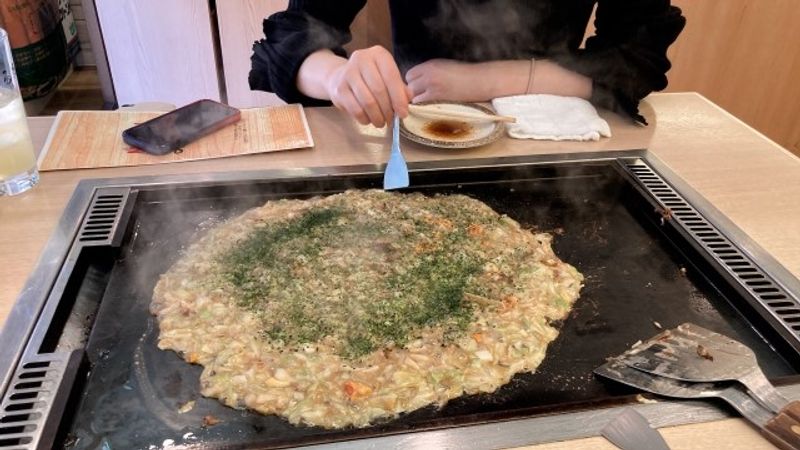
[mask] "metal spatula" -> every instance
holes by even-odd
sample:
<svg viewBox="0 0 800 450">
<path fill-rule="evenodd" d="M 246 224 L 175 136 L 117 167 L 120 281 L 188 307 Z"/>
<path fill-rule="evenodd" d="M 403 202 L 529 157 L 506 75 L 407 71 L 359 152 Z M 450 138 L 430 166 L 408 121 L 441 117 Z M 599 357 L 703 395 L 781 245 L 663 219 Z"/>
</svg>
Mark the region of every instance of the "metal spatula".
<svg viewBox="0 0 800 450">
<path fill-rule="evenodd" d="M 395 115 L 393 123 L 392 138 L 392 147 L 390 156 L 385 169 L 383 184 L 384 190 L 388 190 L 409 187 L 409 176 L 406 162 L 401 152 L 399 144 L 399 117 Z"/>
<path fill-rule="evenodd" d="M 690 323 L 685 323 L 672 330 L 668 330 L 637 346 L 621 357 L 624 363 L 639 370 L 662 376 L 690 382 L 715 382 L 733 380 L 739 381 L 748 388 L 750 395 L 774 413 L 784 412 L 800 420 L 800 402 L 790 402 L 771 385 L 758 366 L 757 360 L 752 350 L 738 341 Z"/>
<path fill-rule="evenodd" d="M 601 434 L 616 446 L 624 450 L 669 450 L 669 447 L 657 430 L 652 428 L 646 418 L 632 408 L 623 408 L 623 412 L 616 417 L 601 430 Z"/>
<path fill-rule="evenodd" d="M 631 368 L 619 359 L 613 359 L 593 371 L 598 375 L 617 381 L 627 385 L 663 396 L 686 399 L 702 399 L 715 397 L 723 399 L 738 411 L 745 418 L 759 428 L 762 434 L 774 444 L 782 449 L 800 449 L 800 422 L 785 414 L 774 415 L 755 401 L 738 384 L 729 382 L 724 384 L 704 383 L 690 383 L 654 375 Z"/>
</svg>

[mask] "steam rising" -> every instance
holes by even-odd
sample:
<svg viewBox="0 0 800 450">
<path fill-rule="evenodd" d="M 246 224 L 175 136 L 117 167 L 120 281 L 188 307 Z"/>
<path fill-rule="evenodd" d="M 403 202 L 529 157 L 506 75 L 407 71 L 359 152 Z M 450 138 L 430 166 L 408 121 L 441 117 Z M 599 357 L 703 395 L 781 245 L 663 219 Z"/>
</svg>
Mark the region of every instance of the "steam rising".
<svg viewBox="0 0 800 450">
<path fill-rule="evenodd" d="M 543 2 L 530 2 L 524 3 L 513 0 L 502 0 L 479 3 L 462 0 L 441 0 L 438 14 L 424 21 L 425 25 L 432 31 L 433 36 L 444 48 L 451 49 L 454 58 L 467 61 L 481 61 L 507 59 L 524 59 L 530 57 L 535 50 L 531 43 L 540 41 L 535 34 L 545 14 Z"/>
</svg>

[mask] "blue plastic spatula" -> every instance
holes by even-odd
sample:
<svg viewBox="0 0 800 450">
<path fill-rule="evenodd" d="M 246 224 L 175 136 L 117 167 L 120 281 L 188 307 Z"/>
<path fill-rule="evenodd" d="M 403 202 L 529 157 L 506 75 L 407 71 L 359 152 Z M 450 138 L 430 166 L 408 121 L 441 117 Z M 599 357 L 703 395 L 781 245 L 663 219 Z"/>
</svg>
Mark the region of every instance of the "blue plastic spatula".
<svg viewBox="0 0 800 450">
<path fill-rule="evenodd" d="M 384 190 L 389 190 L 407 187 L 409 186 L 409 177 L 407 165 L 400 148 L 399 143 L 399 117 L 395 115 L 393 123 L 392 138 L 392 144 L 391 153 L 385 169 L 383 184 Z"/>
</svg>

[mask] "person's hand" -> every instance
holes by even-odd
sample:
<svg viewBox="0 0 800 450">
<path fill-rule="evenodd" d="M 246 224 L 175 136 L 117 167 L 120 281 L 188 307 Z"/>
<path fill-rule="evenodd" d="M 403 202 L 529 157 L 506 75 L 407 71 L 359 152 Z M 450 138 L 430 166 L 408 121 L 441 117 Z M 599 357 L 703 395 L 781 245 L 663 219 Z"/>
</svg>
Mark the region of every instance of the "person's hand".
<svg viewBox="0 0 800 450">
<path fill-rule="evenodd" d="M 335 106 L 347 112 L 360 123 L 365 125 L 369 123 L 377 127 L 382 127 L 391 121 L 395 113 L 402 117 L 408 115 L 408 104 L 411 97 L 410 91 L 403 81 L 399 70 L 390 52 L 383 47 L 375 46 L 370 48 L 355 51 L 346 62 L 333 70 L 326 87 L 329 97 Z"/>
<path fill-rule="evenodd" d="M 412 67 L 405 76 L 409 87 L 413 93 L 412 99 L 414 103 L 425 101 L 443 100 L 456 101 L 484 101 L 488 99 L 484 93 L 484 86 L 494 80 L 487 75 L 483 76 L 484 68 L 481 64 L 468 63 L 444 59 L 433 59 Z"/>
</svg>

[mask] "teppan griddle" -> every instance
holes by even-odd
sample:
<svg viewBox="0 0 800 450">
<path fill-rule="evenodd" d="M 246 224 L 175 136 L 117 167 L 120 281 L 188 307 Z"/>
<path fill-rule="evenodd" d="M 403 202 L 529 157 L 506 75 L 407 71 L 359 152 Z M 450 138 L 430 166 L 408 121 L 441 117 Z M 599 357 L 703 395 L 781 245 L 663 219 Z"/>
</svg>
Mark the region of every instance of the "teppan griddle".
<svg viewBox="0 0 800 450">
<path fill-rule="evenodd" d="M 77 188 L 50 243 L 3 330 L 0 354 L 0 448 L 266 448 L 305 445 L 356 448 L 414 447 L 423 444 L 445 447 L 502 447 L 596 435 L 621 405 L 634 405 L 657 426 L 716 419 L 730 412 L 719 404 L 666 402 L 643 404 L 635 391 L 593 377 L 591 369 L 659 330 L 689 321 L 743 341 L 755 351 L 765 372 L 791 396 L 800 393 L 797 375 L 800 368 L 800 312 L 798 282 L 687 188 L 680 185 L 645 152 L 630 154 L 562 155 L 556 159 L 506 158 L 412 165 L 411 190 L 427 194 L 460 193 L 477 198 L 531 228 L 555 234 L 554 249 L 562 259 L 576 266 L 587 278 L 581 296 L 536 373 L 519 375 L 495 393 L 456 398 L 440 409 L 429 407 L 362 429 L 329 430 L 293 425 L 278 417 L 230 408 L 198 394 L 200 367 L 187 364 L 173 352 L 156 349 L 157 324 L 147 310 L 155 283 L 190 243 L 212 226 L 272 199 L 327 195 L 349 189 L 380 188 L 382 167 L 356 167 L 83 181 Z M 209 426 L 208 416 L 219 422 Z"/>
</svg>

